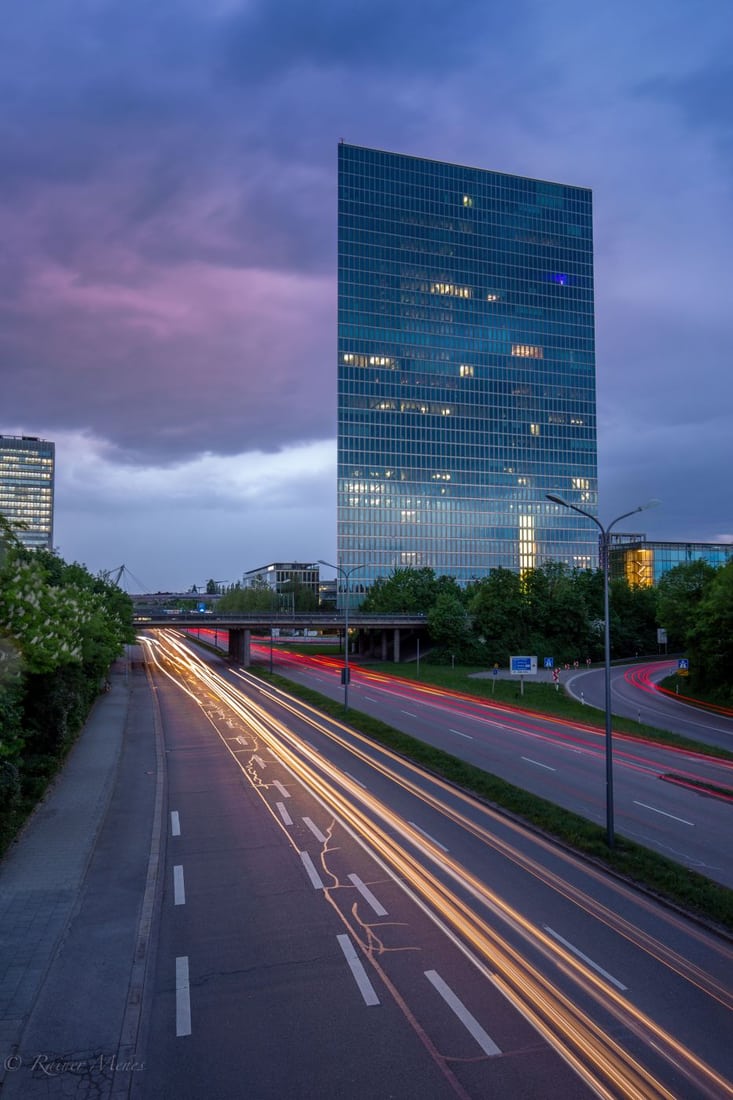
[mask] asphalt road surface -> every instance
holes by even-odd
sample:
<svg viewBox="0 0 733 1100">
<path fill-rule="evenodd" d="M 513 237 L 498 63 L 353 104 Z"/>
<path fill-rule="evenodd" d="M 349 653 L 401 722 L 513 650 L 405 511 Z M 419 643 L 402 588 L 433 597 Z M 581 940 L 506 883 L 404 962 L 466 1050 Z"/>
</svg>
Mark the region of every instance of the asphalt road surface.
<svg viewBox="0 0 733 1100">
<path fill-rule="evenodd" d="M 698 1096 L 732 1096 L 733 1053 L 724 1037 L 733 1005 L 730 945 L 354 734 L 241 673 L 222 677 L 173 640 L 153 644 L 166 771 L 165 856 L 155 967 L 146 993 L 144 1072 L 136 1077 L 134 1096 L 298 1097 L 465 1097 Z"/>
<path fill-rule="evenodd" d="M 351 666 L 350 705 L 443 750 L 448 751 L 493 774 L 604 826 L 606 822 L 605 739 L 603 730 L 522 711 L 519 707 L 501 706 L 373 672 Z M 732 763 L 614 733 L 614 818 L 616 831 L 727 886 L 733 888 L 733 850 L 729 842 L 733 772 Z M 279 652 L 275 670 L 336 700 L 342 699 L 341 661 Z"/>
</svg>

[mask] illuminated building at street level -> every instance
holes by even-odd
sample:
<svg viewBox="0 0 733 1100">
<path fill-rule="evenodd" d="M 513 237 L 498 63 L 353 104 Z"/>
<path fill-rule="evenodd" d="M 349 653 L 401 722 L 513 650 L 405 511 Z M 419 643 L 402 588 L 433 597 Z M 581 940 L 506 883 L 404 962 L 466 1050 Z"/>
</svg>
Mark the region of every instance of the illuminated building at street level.
<svg viewBox="0 0 733 1100">
<path fill-rule="evenodd" d="M 519 571 L 555 559 L 583 568 L 598 564 L 598 543 L 591 522 L 544 499 L 548 491 L 595 513 L 597 506 L 597 470 L 592 215 L 590 190 L 343 144 L 339 144 L 338 285 L 338 561 L 345 570 L 360 565 L 350 590 L 357 593 L 398 567 L 427 567 L 465 583 L 499 566 Z"/>
<path fill-rule="evenodd" d="M 656 585 L 665 573 L 679 565 L 702 560 L 714 567 L 722 566 L 733 559 L 733 543 L 702 543 L 651 541 L 643 534 L 629 534 L 619 533 L 611 535 L 609 566 L 611 578 L 625 578 L 631 586 L 648 587 Z"/>
<path fill-rule="evenodd" d="M 0 513 L 10 522 L 19 541 L 29 548 L 53 548 L 54 489 L 55 467 L 55 443 L 30 436 L 18 436 L 0 435 Z"/>
</svg>

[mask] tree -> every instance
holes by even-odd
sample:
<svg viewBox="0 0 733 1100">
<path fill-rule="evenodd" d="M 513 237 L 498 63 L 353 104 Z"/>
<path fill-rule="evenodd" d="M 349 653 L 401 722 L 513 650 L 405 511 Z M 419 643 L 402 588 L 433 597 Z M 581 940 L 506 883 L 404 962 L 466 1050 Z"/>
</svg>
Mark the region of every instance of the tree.
<svg viewBox="0 0 733 1100">
<path fill-rule="evenodd" d="M 510 655 L 524 652 L 528 635 L 526 616 L 526 604 L 522 589 L 522 579 L 515 571 L 498 568 L 471 586 L 468 608 L 479 636 L 484 637 L 491 659 L 508 665 Z"/>
<path fill-rule="evenodd" d="M 471 642 L 472 634 L 472 624 L 464 603 L 460 596 L 450 591 L 442 591 L 428 613 L 428 625 L 430 636 L 438 647 L 448 653 L 461 655 Z"/>
<path fill-rule="evenodd" d="M 724 566 L 718 568 L 706 588 L 705 593 L 699 605 L 694 625 L 688 630 L 691 688 L 709 694 L 724 703 L 733 703 L 733 586 L 733 559 Z"/>
<path fill-rule="evenodd" d="M 686 648 L 689 631 L 694 625 L 702 600 L 709 585 L 716 574 L 716 569 L 705 560 L 701 559 L 696 561 L 682 563 L 664 574 L 657 585 L 657 612 L 659 625 L 667 630 L 669 644 L 673 650 Z"/>
<path fill-rule="evenodd" d="M 625 578 L 615 578 L 610 583 L 610 626 L 612 657 L 621 658 L 655 652 L 657 644 L 656 638 L 657 606 L 656 590 L 652 587 L 630 586 Z"/>
<path fill-rule="evenodd" d="M 439 592 L 447 586 L 459 590 L 454 578 L 436 578 L 434 571 L 429 567 L 417 568 L 396 568 L 389 577 L 377 579 L 371 587 L 361 605 L 361 610 L 368 612 L 401 613 L 412 613 L 427 614 L 436 601 Z"/>
</svg>

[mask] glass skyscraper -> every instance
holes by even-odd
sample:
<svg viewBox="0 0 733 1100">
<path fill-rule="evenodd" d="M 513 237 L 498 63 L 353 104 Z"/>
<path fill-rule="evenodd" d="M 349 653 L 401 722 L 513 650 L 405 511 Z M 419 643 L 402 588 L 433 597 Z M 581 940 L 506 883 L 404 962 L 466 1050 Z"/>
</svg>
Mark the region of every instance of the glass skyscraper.
<svg viewBox="0 0 733 1100">
<path fill-rule="evenodd" d="M 30 436 L 14 436 L 0 435 L 0 512 L 13 526 L 13 532 L 21 543 L 31 548 L 53 549 L 54 483 L 55 451 L 54 443 Z M 16 522 L 22 526 L 15 527 Z"/>
<path fill-rule="evenodd" d="M 584 568 L 598 564 L 597 528 L 592 522 L 545 499 L 549 491 L 594 513 L 597 505 L 597 469 L 592 217 L 591 190 L 343 144 L 339 144 L 338 281 L 338 562 L 357 592 L 398 567 L 430 567 L 465 584 L 499 566 L 519 571 L 553 559 Z"/>
</svg>

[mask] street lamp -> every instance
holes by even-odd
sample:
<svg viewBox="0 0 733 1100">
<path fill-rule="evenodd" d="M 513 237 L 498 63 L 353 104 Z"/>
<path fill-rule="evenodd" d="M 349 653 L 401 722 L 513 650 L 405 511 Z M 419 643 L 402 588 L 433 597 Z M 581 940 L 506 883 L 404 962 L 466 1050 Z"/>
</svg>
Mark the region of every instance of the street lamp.
<svg viewBox="0 0 733 1100">
<path fill-rule="evenodd" d="M 592 513 L 553 494 L 547 493 L 546 498 L 552 502 L 574 511 L 593 521 L 600 530 L 600 546 L 603 563 L 604 618 L 605 718 L 606 791 L 606 822 L 607 844 L 610 849 L 614 848 L 613 763 L 611 700 L 610 655 L 609 586 L 609 563 L 610 533 L 615 524 L 634 514 L 660 504 L 655 500 L 637 507 L 617 517 L 604 528 L 600 521 Z"/>
<path fill-rule="evenodd" d="M 345 626 L 344 667 L 342 671 L 342 676 L 344 687 L 344 708 L 348 711 L 348 691 L 350 674 L 349 665 L 349 578 L 356 571 L 360 569 L 365 568 L 365 564 L 359 564 L 347 569 L 341 566 L 335 565 L 322 559 L 318 559 L 318 563 L 333 569 L 343 575 L 346 581 Z"/>
</svg>

